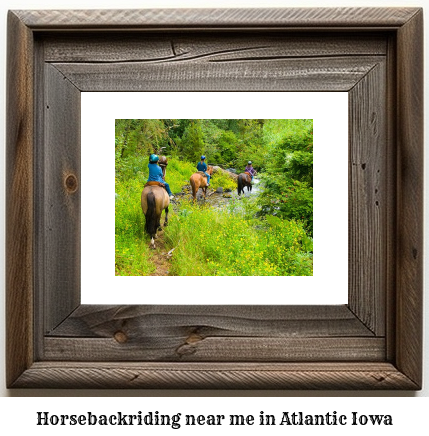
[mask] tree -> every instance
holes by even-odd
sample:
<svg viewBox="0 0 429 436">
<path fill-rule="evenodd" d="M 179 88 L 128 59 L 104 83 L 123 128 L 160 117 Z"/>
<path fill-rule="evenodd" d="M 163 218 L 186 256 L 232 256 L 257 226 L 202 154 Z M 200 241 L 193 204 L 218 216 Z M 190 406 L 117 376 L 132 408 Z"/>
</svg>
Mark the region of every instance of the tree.
<svg viewBox="0 0 429 436">
<path fill-rule="evenodd" d="M 216 162 L 221 165 L 229 166 L 233 166 L 236 161 L 237 155 L 237 146 L 238 140 L 235 134 L 231 131 L 223 131 L 219 139 L 218 144 L 218 150 L 216 154 Z"/>
<path fill-rule="evenodd" d="M 184 158 L 190 161 L 198 161 L 200 158 L 204 150 L 204 145 L 203 134 L 200 120 L 192 120 L 190 124 L 184 132 L 181 142 L 181 148 L 182 154 Z"/>
<path fill-rule="evenodd" d="M 126 158 L 131 156 L 146 155 L 156 152 L 161 147 L 167 143 L 168 134 L 164 124 L 163 120 L 137 119 L 119 119 L 115 121 L 115 127 L 116 151 L 119 152 L 121 158 Z"/>
</svg>

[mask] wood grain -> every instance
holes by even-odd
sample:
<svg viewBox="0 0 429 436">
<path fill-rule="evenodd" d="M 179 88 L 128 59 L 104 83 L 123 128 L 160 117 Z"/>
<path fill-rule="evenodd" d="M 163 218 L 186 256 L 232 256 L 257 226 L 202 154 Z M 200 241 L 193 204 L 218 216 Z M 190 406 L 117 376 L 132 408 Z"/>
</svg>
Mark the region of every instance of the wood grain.
<svg viewBox="0 0 429 436">
<path fill-rule="evenodd" d="M 242 389 L 250 390 L 261 389 L 290 389 L 319 390 L 323 389 L 354 390 L 363 389 L 378 390 L 401 389 L 416 389 L 416 385 L 390 363 L 305 363 L 253 363 L 198 364 L 188 363 L 172 365 L 171 363 L 129 363 L 125 365 L 121 363 L 67 363 L 43 362 L 36 363 L 15 383 L 14 387 L 51 388 L 71 388 L 124 389 Z"/>
<path fill-rule="evenodd" d="M 130 340 L 156 334 L 166 337 L 176 332 L 185 337 L 195 333 L 202 338 L 215 335 L 222 337 L 296 337 L 300 335 L 310 337 L 357 337 L 374 336 L 373 332 L 366 327 L 346 305 L 322 306 L 216 306 L 178 306 L 162 305 L 140 306 L 135 305 L 127 306 L 81 305 L 63 322 L 48 334 L 49 336 L 72 337 L 112 338 L 117 331 L 123 331 Z"/>
<path fill-rule="evenodd" d="M 145 336 L 135 336 L 129 337 L 121 331 L 117 331 L 111 339 L 61 338 L 46 338 L 44 360 L 51 361 L 121 361 L 125 353 L 129 362 L 137 361 L 172 362 L 230 362 L 233 358 L 233 362 L 320 362 L 324 361 L 335 362 L 353 361 L 370 362 L 383 362 L 385 358 L 385 340 L 381 338 L 350 338 L 344 337 L 334 338 L 306 338 L 301 334 L 294 338 L 252 337 L 241 336 L 235 337 L 226 337 L 219 335 L 200 337 L 198 333 L 183 334 L 177 329 L 171 329 L 170 336 L 163 336 L 158 332 L 149 331 Z"/>
<path fill-rule="evenodd" d="M 33 195 L 34 191 L 33 176 L 33 90 L 34 86 L 32 73 L 33 69 L 32 61 L 33 55 L 31 32 L 13 14 L 8 13 L 7 65 L 7 102 L 6 121 L 7 125 L 6 138 L 6 257 L 6 358 L 7 362 L 6 381 L 9 385 L 31 365 L 33 349 L 33 240 Z"/>
<path fill-rule="evenodd" d="M 108 10 L 49 10 L 13 11 L 28 27 L 39 30 L 72 29 L 82 30 L 86 29 L 99 30 L 132 29 L 147 30 L 175 28 L 181 29 L 214 28 L 218 29 L 225 27 L 230 30 L 236 28 L 279 28 L 283 29 L 328 28 L 383 28 L 387 29 L 401 26 L 415 15 L 419 9 L 410 7 L 392 8 L 353 8 L 340 7 L 336 8 L 323 8 L 245 9 L 170 9 Z"/>
<path fill-rule="evenodd" d="M 230 61 L 263 59 L 306 58 L 316 58 L 350 56 L 368 56 L 385 55 L 387 51 L 386 38 L 378 34 L 362 35 L 357 41 L 355 36 L 348 33 L 339 33 L 336 37 L 329 34 L 319 34 L 316 39 L 314 34 L 295 34 L 251 32 L 212 34 L 203 33 L 191 34 L 177 33 L 147 34 L 109 34 L 104 32 L 95 34 L 90 37 L 78 33 L 64 37 L 58 36 L 54 38 L 49 34 L 43 36 L 45 62 L 84 63 L 158 62 L 207 61 Z M 106 42 L 108 42 L 109 49 L 106 53 Z"/>
<path fill-rule="evenodd" d="M 352 89 L 349 94 L 349 238 L 349 289 L 354 291 L 349 293 L 349 307 L 369 329 L 379 336 L 385 336 L 386 274 L 386 230 L 387 210 L 390 201 L 386 195 L 387 168 L 386 117 L 385 111 L 386 89 L 384 78 L 386 74 L 386 62 L 380 62 L 360 81 Z"/>
<path fill-rule="evenodd" d="M 80 303 L 80 189 L 80 111 L 76 110 L 80 105 L 80 91 L 57 70 L 53 66 L 46 64 L 44 73 L 45 81 L 44 112 L 45 150 L 44 161 L 42 165 L 44 177 L 43 183 L 44 197 L 43 209 L 44 225 L 42 237 L 44 242 L 39 255 L 43 256 L 45 264 L 44 273 L 45 317 L 44 324 L 46 333 L 62 322 Z"/>
<path fill-rule="evenodd" d="M 383 58 L 375 57 L 332 57 L 318 59 L 306 58 L 246 60 L 242 62 L 181 62 L 147 63 L 143 62 L 103 64 L 90 63 L 54 63 L 55 67 L 60 71 L 77 87 L 83 91 L 91 92 L 104 91 L 235 91 L 246 91 L 250 89 L 261 91 L 348 91 L 370 71 Z"/>
<path fill-rule="evenodd" d="M 91 360 L 98 361 L 103 358 L 113 361 L 121 359 L 125 348 L 129 361 L 229 361 L 233 355 L 234 361 L 317 361 L 326 360 L 335 361 L 349 359 L 353 360 L 382 361 L 385 355 L 385 338 L 376 338 L 346 306 L 138 306 L 100 306 L 81 306 L 46 337 L 44 359 L 49 360 Z"/>
<path fill-rule="evenodd" d="M 396 275 L 397 331 L 396 340 L 398 368 L 402 370 L 419 385 L 422 381 L 422 349 L 423 269 L 423 124 L 423 12 L 419 11 L 412 21 L 407 23 L 398 31 L 398 67 L 397 71 L 398 83 L 402 84 L 397 95 L 398 120 L 397 127 L 398 174 L 397 233 L 397 266 Z"/>
</svg>

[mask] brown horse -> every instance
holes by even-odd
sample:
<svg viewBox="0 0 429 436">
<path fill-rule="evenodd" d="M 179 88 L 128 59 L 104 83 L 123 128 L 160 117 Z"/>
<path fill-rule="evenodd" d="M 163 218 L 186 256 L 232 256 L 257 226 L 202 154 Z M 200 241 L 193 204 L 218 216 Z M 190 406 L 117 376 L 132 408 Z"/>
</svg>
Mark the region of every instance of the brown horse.
<svg viewBox="0 0 429 436">
<path fill-rule="evenodd" d="M 237 181 L 237 187 L 238 195 L 244 194 L 244 187 L 247 186 L 247 190 L 250 191 L 252 190 L 251 175 L 247 172 L 239 174 Z"/>
<path fill-rule="evenodd" d="M 192 175 L 190 179 L 190 183 L 192 188 L 193 201 L 194 200 L 195 202 L 197 193 L 200 187 L 202 188 L 204 195 L 204 199 L 206 198 L 207 184 L 207 178 L 204 173 L 205 172 L 197 172 Z M 213 167 L 209 165 L 206 172 L 211 176 L 212 176 L 213 172 Z"/>
<path fill-rule="evenodd" d="M 170 202 L 168 194 L 165 188 L 159 185 L 154 185 L 159 182 L 148 182 L 143 189 L 141 197 L 141 204 L 142 210 L 145 216 L 145 230 L 151 237 L 151 248 L 155 249 L 155 244 L 154 240 L 156 237 L 157 230 L 161 230 L 161 225 L 160 223 L 162 211 L 165 210 L 165 217 L 164 226 L 167 226 L 168 222 L 168 207 Z"/>
</svg>

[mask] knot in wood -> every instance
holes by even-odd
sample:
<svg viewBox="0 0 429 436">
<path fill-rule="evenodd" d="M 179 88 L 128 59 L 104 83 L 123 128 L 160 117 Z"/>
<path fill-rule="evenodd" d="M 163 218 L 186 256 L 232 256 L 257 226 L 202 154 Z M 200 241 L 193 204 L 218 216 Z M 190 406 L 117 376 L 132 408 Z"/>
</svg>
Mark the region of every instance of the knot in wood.
<svg viewBox="0 0 429 436">
<path fill-rule="evenodd" d="M 125 343 L 127 340 L 128 339 L 125 333 L 121 331 L 117 331 L 114 335 L 114 339 L 119 343 Z"/>
<path fill-rule="evenodd" d="M 78 185 L 77 178 L 72 173 L 65 178 L 65 186 L 67 190 L 69 193 L 73 193 L 77 191 Z"/>
<path fill-rule="evenodd" d="M 191 333 L 189 337 L 187 338 L 185 343 L 188 344 L 192 344 L 201 341 L 203 339 L 202 336 L 199 335 L 195 333 Z"/>
</svg>

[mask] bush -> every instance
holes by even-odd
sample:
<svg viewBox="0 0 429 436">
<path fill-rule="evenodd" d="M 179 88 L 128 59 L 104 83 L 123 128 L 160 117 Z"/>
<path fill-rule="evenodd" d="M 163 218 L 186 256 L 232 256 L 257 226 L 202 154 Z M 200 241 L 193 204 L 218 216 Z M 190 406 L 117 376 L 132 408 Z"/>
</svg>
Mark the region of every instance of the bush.
<svg viewBox="0 0 429 436">
<path fill-rule="evenodd" d="M 263 195 L 260 196 L 259 200 L 262 215 L 273 215 L 290 220 L 301 221 L 311 236 L 313 229 L 313 189 L 304 182 L 293 181 L 279 177 L 273 177 L 270 179 L 264 179 L 264 183 L 265 187 Z"/>
<path fill-rule="evenodd" d="M 265 126 L 265 139 L 270 145 L 270 150 L 265 167 L 265 173 L 261 174 L 261 179 L 263 190 L 260 196 L 261 214 L 266 215 L 274 215 L 289 220 L 301 221 L 311 236 L 313 231 L 313 120 L 280 120 L 285 122 L 279 123 L 279 120 L 269 120 Z"/>
<path fill-rule="evenodd" d="M 233 190 L 237 189 L 237 182 L 226 174 L 220 171 L 219 171 L 211 178 L 210 182 L 211 188 L 215 190 L 221 186 L 224 190 L 229 189 Z"/>
</svg>

